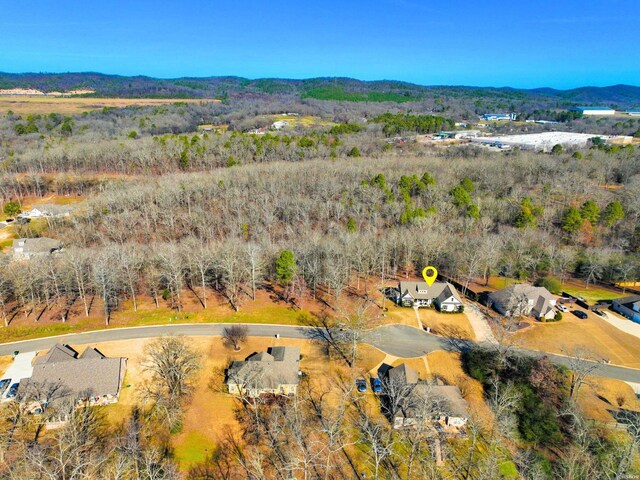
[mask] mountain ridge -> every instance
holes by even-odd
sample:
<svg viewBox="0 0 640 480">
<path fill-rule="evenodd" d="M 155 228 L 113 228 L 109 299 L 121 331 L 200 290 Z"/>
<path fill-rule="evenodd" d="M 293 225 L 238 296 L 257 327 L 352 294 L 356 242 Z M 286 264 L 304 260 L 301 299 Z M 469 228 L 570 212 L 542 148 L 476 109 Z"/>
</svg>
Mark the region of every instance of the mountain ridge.
<svg viewBox="0 0 640 480">
<path fill-rule="evenodd" d="M 247 94 L 270 95 L 289 95 L 322 100 L 353 101 L 375 101 L 408 102 L 426 100 L 440 95 L 459 96 L 498 96 L 505 100 L 542 99 L 553 99 L 568 105 L 597 103 L 612 106 L 640 106 L 640 86 L 621 84 L 600 87 L 586 86 L 569 89 L 542 87 L 527 89 L 511 87 L 484 87 L 461 85 L 422 85 L 396 80 L 379 80 L 367 81 L 346 77 L 317 77 L 305 79 L 267 78 L 252 79 L 236 76 L 180 77 L 167 79 L 141 75 L 131 76 L 107 74 L 98 72 L 34 73 L 12 73 L 0 72 L 0 89 L 23 88 L 34 88 L 44 92 L 65 91 L 86 88 L 96 90 L 91 96 L 99 97 L 166 98 L 218 98 Z"/>
</svg>

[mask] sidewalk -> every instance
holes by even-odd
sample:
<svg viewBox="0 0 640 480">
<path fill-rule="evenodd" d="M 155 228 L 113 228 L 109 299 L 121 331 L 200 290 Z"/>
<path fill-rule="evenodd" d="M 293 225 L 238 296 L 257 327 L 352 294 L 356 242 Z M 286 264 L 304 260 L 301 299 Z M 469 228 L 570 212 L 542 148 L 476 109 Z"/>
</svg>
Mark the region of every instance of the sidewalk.
<svg viewBox="0 0 640 480">
<path fill-rule="evenodd" d="M 494 336 L 487 320 L 484 315 L 476 305 L 465 301 L 464 305 L 465 309 L 464 312 L 469 320 L 476 337 L 476 342 L 482 343 L 482 342 L 495 344 L 497 341 Z"/>
</svg>

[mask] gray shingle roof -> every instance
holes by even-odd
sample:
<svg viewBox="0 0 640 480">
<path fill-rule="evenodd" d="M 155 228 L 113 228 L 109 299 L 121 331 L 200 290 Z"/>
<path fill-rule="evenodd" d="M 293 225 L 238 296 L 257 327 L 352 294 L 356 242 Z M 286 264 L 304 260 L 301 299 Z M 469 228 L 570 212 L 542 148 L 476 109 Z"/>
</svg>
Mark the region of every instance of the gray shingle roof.
<svg viewBox="0 0 640 480">
<path fill-rule="evenodd" d="M 21 389 L 26 389 L 28 384 L 59 384 L 68 392 L 69 396 L 80 398 L 95 397 L 105 395 L 118 395 L 126 368 L 126 358 L 120 357 L 109 358 L 92 348 L 88 348 L 79 358 L 76 351 L 65 345 L 56 345 L 41 359 L 34 363 L 33 373 L 30 379 L 22 382 Z"/>
<path fill-rule="evenodd" d="M 538 303 L 539 296 L 548 301 L 552 301 L 554 298 L 552 294 L 544 287 L 537 287 L 527 284 L 514 284 L 504 289 L 493 292 L 489 294 L 489 298 L 494 302 L 506 309 L 512 307 L 511 303 L 519 297 L 525 296 L 528 300 Z"/>
<path fill-rule="evenodd" d="M 408 384 L 415 384 L 419 381 L 419 376 L 418 372 L 407 364 L 404 363 L 396 367 L 392 368 L 387 372 L 389 379 L 393 382 Z"/>
<path fill-rule="evenodd" d="M 42 237 L 40 238 L 25 238 L 15 239 L 13 242 L 13 250 L 22 248 L 22 254 L 45 254 L 61 248 L 62 244 L 59 240 Z"/>
<path fill-rule="evenodd" d="M 632 308 L 633 305 L 639 302 L 640 302 L 640 295 L 632 295 L 628 296 L 612 300 L 619 304 L 627 307 L 628 308 Z"/>
<path fill-rule="evenodd" d="M 65 344 L 56 344 L 43 356 L 35 358 L 34 365 L 45 363 L 50 363 L 68 361 L 76 359 L 78 355 L 78 352 L 69 346 Z"/>
<path fill-rule="evenodd" d="M 270 353 L 262 352 L 252 355 L 245 361 L 233 361 L 227 372 L 228 378 L 228 383 L 243 384 L 249 388 L 264 389 L 276 389 L 282 384 L 290 385 L 299 383 L 298 368 L 299 370 L 300 351 L 299 347 L 272 347 Z"/>
<path fill-rule="evenodd" d="M 408 293 L 413 299 L 429 300 L 433 300 L 440 297 L 443 300 L 453 295 L 458 301 L 462 302 L 455 287 L 447 282 L 435 282 L 430 286 L 425 282 L 404 281 L 399 283 L 399 288 L 401 296 L 403 297 Z"/>
</svg>

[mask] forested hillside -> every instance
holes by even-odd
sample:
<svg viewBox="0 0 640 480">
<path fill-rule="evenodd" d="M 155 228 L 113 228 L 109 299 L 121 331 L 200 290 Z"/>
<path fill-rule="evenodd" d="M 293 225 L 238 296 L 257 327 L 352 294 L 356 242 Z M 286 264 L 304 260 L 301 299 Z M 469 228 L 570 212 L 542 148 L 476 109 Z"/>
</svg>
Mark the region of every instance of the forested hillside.
<svg viewBox="0 0 640 480">
<path fill-rule="evenodd" d="M 469 108 L 477 102 L 503 109 L 516 110 L 510 106 L 526 105 L 525 112 L 538 108 L 555 108 L 581 104 L 595 104 L 616 105 L 622 108 L 640 106 L 640 86 L 618 85 L 607 87 L 585 87 L 568 90 L 559 90 L 547 88 L 525 89 L 452 86 L 423 86 L 399 81 L 362 81 L 346 78 L 319 78 L 300 80 L 271 78 L 263 79 L 249 79 L 237 77 L 218 77 L 163 79 L 141 76 L 130 77 L 92 73 L 70 73 L 50 74 L 36 73 L 14 74 L 0 72 L 0 89 L 21 88 L 32 88 L 47 92 L 92 88 L 96 97 L 159 98 L 227 98 L 231 96 L 288 96 L 323 100 L 365 102 L 394 102 L 403 103 L 427 101 L 448 102 L 454 98 Z"/>
</svg>

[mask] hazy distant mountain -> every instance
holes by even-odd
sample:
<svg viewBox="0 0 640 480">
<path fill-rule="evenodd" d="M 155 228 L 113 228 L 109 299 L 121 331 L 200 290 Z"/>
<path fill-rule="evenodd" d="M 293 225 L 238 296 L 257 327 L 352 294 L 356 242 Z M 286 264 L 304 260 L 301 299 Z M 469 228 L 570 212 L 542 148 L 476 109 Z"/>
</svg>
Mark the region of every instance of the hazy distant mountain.
<svg viewBox="0 0 640 480">
<path fill-rule="evenodd" d="M 554 101 L 561 105 L 584 104 L 600 104 L 616 106 L 620 108 L 640 105 L 640 86 L 618 85 L 603 87 L 584 87 L 568 90 L 560 90 L 549 88 L 527 89 L 453 86 L 424 86 L 398 81 L 363 81 L 347 78 L 318 78 L 302 80 L 280 79 L 258 79 L 252 80 L 239 77 L 218 77 L 163 79 L 141 76 L 129 77 L 88 72 L 51 74 L 33 73 L 16 74 L 0 73 L 0 89 L 21 88 L 33 88 L 44 92 L 65 91 L 85 88 L 95 90 L 94 97 L 110 97 L 217 98 L 238 95 L 290 95 L 323 100 L 352 101 L 381 101 L 404 102 L 417 101 L 445 96 L 461 98 L 488 98 L 509 101 Z"/>
</svg>

